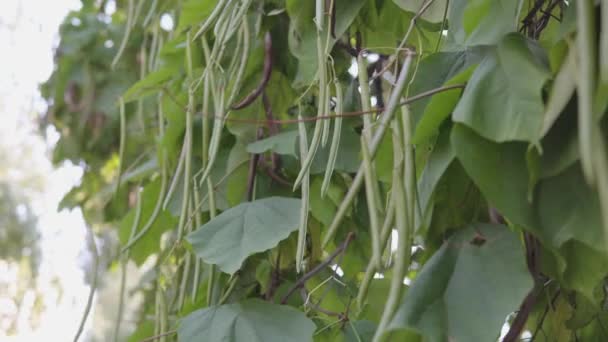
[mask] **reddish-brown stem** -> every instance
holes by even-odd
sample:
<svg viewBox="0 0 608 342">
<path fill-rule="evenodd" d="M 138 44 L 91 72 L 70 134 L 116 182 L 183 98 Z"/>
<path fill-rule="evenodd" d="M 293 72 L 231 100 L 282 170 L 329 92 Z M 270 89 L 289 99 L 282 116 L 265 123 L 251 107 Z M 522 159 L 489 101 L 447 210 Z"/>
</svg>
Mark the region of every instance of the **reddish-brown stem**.
<svg viewBox="0 0 608 342">
<path fill-rule="evenodd" d="M 175 330 L 170 330 L 172 331 L 165 332 L 165 333 L 153 336 L 147 338 L 139 341 L 140 342 L 150 342 L 155 341 L 160 338 L 163 337 L 175 334 L 178 332 Z"/>
<path fill-rule="evenodd" d="M 307 117 L 300 119 L 295 119 L 279 120 L 275 119 L 270 122 L 274 124 L 295 124 L 301 122 L 313 122 L 319 120 L 326 120 L 341 117 L 356 117 L 372 113 L 378 113 L 384 111 L 385 108 L 379 107 L 366 111 L 355 111 L 321 115 L 322 116 Z M 398 104 L 400 106 L 407 105 L 438 93 L 456 89 L 463 89 L 467 84 L 457 84 L 455 85 L 445 86 L 429 90 L 407 98 Z M 222 119 L 227 122 L 243 123 L 255 125 L 264 125 L 269 123 L 268 120 L 244 119 L 237 118 L 223 117 L 208 114 L 207 116 L 215 118 Z M 174 103 L 184 108 L 185 109 L 187 107 L 175 99 L 166 88 L 162 88 L 165 92 Z"/>
<path fill-rule="evenodd" d="M 502 342 L 513 342 L 517 341 L 533 308 L 537 301 L 539 295 L 542 290 L 543 284 L 539 268 L 540 258 L 540 242 L 531 233 L 524 233 L 524 239 L 526 251 L 526 260 L 529 271 L 534 280 L 535 286 L 528 294 L 522 303 L 512 323 L 508 332 Z"/>
<path fill-rule="evenodd" d="M 272 38 L 270 32 L 266 32 L 265 37 L 265 54 L 263 70 L 263 76 L 261 81 L 257 87 L 247 96 L 237 103 L 231 106 L 231 109 L 238 110 L 246 107 L 252 103 L 264 90 L 270 78 L 272 70 Z"/>
<path fill-rule="evenodd" d="M 383 108 L 376 108 L 366 111 L 360 111 L 346 112 L 310 117 L 305 117 L 301 119 L 293 119 L 281 120 L 275 119 L 271 121 L 271 123 L 278 124 L 295 124 L 301 122 L 312 122 L 320 120 L 326 120 L 341 117 L 345 118 L 348 117 L 356 117 L 367 114 L 374 113 L 379 113 L 385 110 Z M 465 87 L 465 84 L 458 84 L 438 88 L 423 92 L 419 94 L 410 97 L 399 103 L 400 106 L 406 105 L 441 92 L 457 89 L 461 89 Z M 270 120 L 243 119 L 239 118 L 225 118 L 225 121 L 260 125 L 268 124 Z"/>
</svg>

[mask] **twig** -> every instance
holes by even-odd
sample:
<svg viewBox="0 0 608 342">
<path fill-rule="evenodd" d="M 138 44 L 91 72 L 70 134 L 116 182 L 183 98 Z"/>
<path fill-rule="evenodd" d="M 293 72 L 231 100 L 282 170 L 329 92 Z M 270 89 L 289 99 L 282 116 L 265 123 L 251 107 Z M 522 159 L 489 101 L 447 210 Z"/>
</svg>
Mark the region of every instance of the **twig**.
<svg viewBox="0 0 608 342">
<path fill-rule="evenodd" d="M 300 119 L 292 119 L 282 120 L 276 119 L 271 121 L 272 123 L 279 124 L 294 124 L 302 122 L 312 122 L 320 120 L 328 120 L 340 117 L 356 117 L 372 113 L 378 113 L 382 112 L 386 109 L 380 107 L 364 111 L 358 111 L 346 112 L 309 117 L 304 117 Z M 441 92 L 457 89 L 463 89 L 467 84 L 457 84 L 455 85 L 444 86 L 426 91 L 410 97 L 397 104 L 397 106 L 404 106 Z M 260 124 L 268 123 L 269 119 L 263 121 L 252 119 L 226 118 L 223 120 L 237 123 Z M 213 117 L 219 118 L 219 116 L 210 115 Z"/>
<path fill-rule="evenodd" d="M 270 281 L 271 281 L 265 294 L 264 293 L 264 297 L 267 301 L 271 300 L 276 290 L 280 284 L 281 280 L 280 269 L 281 254 L 281 250 L 279 249 L 278 249 L 277 256 L 274 268 L 272 270 L 272 277 Z"/>
<path fill-rule="evenodd" d="M 149 337 L 145 339 L 138 341 L 141 342 L 151 342 L 163 337 L 175 334 L 177 333 L 177 330 L 172 330 L 161 334 Z"/>
<path fill-rule="evenodd" d="M 302 288 L 301 289 L 300 293 L 303 301 L 309 306 L 313 309 L 322 313 L 329 316 L 337 317 L 341 317 L 343 313 L 340 313 L 325 309 L 321 307 L 317 304 L 312 302 L 312 301 L 307 302 L 307 299 L 308 295 L 306 289 Z"/>
<path fill-rule="evenodd" d="M 235 104 L 231 106 L 231 109 L 238 110 L 246 107 L 252 103 L 264 90 L 271 76 L 273 60 L 272 59 L 272 38 L 270 32 L 266 32 L 265 37 L 265 54 L 263 70 L 263 77 L 261 81 L 257 87 L 248 95 L 243 99 Z"/>
<path fill-rule="evenodd" d="M 560 293 L 559 289 L 553 297 L 550 303 L 547 303 L 547 305 L 535 330 L 531 337 L 530 341 L 534 341 L 538 333 L 541 329 L 549 310 L 553 305 Z"/>
<path fill-rule="evenodd" d="M 282 299 L 280 304 L 285 304 L 290 296 L 299 288 L 303 286 L 307 281 L 326 267 L 339 255 L 344 252 L 350 243 L 355 237 L 355 232 L 349 232 L 345 240 L 336 248 L 332 254 L 327 257 L 324 261 L 319 264 L 310 271 L 303 276 L 293 285 Z"/>
</svg>

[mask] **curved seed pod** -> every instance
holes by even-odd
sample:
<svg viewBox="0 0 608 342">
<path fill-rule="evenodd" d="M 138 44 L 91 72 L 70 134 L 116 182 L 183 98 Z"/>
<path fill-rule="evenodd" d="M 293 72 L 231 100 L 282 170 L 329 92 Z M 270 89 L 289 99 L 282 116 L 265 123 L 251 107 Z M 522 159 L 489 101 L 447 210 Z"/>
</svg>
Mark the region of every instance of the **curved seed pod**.
<svg viewBox="0 0 608 342">
<path fill-rule="evenodd" d="M 367 65 L 362 53 L 357 54 L 358 78 L 360 88 L 361 106 L 362 111 L 370 112 L 371 108 L 371 99 L 369 85 L 369 81 L 367 71 Z M 364 130 L 362 134 L 366 137 L 366 142 L 368 145 L 370 144 L 373 132 L 371 126 L 371 113 L 363 115 Z"/>
<path fill-rule="evenodd" d="M 209 16 L 201 26 L 194 36 L 193 39 L 197 39 L 200 35 L 204 34 L 214 22 L 221 13 L 226 4 L 230 2 L 232 0 L 219 0 L 216 6 L 212 12 Z"/>
<path fill-rule="evenodd" d="M 378 201 L 379 194 L 376 190 L 376 188 L 373 183 L 376 182 L 376 178 L 373 178 L 372 163 L 367 146 L 365 137 L 361 136 L 361 149 L 363 157 L 365 192 L 368 209 L 368 213 L 370 220 L 370 230 L 372 253 L 372 257 L 371 262 L 375 264 L 379 268 L 381 264 L 381 252 L 379 232 L 378 213 L 376 204 Z"/>
<path fill-rule="evenodd" d="M 253 91 L 240 101 L 232 105 L 230 109 L 236 110 L 244 108 L 251 104 L 260 95 L 261 95 L 271 77 L 273 61 L 272 60 L 272 38 L 270 32 L 266 32 L 264 40 L 265 44 L 265 53 L 263 71 L 263 75 L 262 79 L 258 85 Z"/>
<path fill-rule="evenodd" d="M 334 170 L 338 152 L 339 148 L 343 117 L 337 116 L 334 120 L 334 129 L 330 149 L 327 166 L 325 172 L 323 181 L 321 189 L 321 197 L 323 198 L 326 194 L 328 189 L 331 182 L 331 178 Z M 341 86 L 337 80 L 335 80 L 334 83 L 336 91 L 336 113 L 342 113 L 343 107 L 343 94 Z"/>
<path fill-rule="evenodd" d="M 385 249 L 391 234 L 395 217 L 395 202 L 391 197 L 388 204 L 388 208 L 386 209 L 386 213 L 384 222 L 380 232 L 381 250 Z M 370 260 L 368 264 L 364 275 L 359 287 L 357 298 L 357 302 L 360 310 L 362 309 L 366 298 L 368 289 L 373 277 L 378 269 L 374 263 Z"/>
<path fill-rule="evenodd" d="M 321 147 L 325 147 L 328 141 L 331 121 L 329 120 L 322 120 L 323 124 L 322 128 L 322 132 Z M 323 100 L 324 108 L 323 113 L 329 113 L 330 111 L 330 93 L 331 95 L 329 83 L 328 85 L 327 83 L 325 86 L 325 93 L 324 91 L 325 99 Z"/>
<path fill-rule="evenodd" d="M 122 96 L 119 100 L 119 104 L 120 110 L 119 108 L 120 122 L 120 132 L 119 155 L 119 163 L 118 172 L 115 190 L 114 192 L 114 196 L 117 194 L 120 186 L 123 166 L 124 164 L 124 155 L 126 140 L 126 122 L 125 105 Z"/>
<path fill-rule="evenodd" d="M 394 164 L 393 169 L 392 198 L 395 202 L 395 221 L 398 234 L 398 242 L 395 260 L 392 271 L 392 277 L 389 292 L 381 318 L 373 338 L 374 342 L 381 341 L 388 325 L 398 305 L 400 299 L 403 286 L 403 280 L 409 264 L 410 252 L 410 248 L 408 243 L 409 231 L 413 228 L 407 224 L 411 220 L 408 216 L 410 211 L 406 202 L 406 195 L 403 182 L 404 166 L 404 151 L 402 134 L 399 120 L 394 120 L 392 124 L 393 132 L 393 142 Z"/>
<path fill-rule="evenodd" d="M 231 86 L 230 94 L 228 99 L 228 103 L 232 103 L 234 99 L 242 84 L 242 80 L 248 60 L 249 54 L 250 40 L 249 35 L 250 37 L 249 25 L 246 17 L 242 22 L 242 34 L 241 32 L 242 40 L 242 46 L 241 59 L 239 64 L 238 69 L 235 74 L 230 77 L 230 79 L 235 79 L 234 83 Z"/>
<path fill-rule="evenodd" d="M 128 5 L 127 20 L 124 35 L 116 55 L 112 61 L 111 65 L 111 69 L 115 69 L 115 68 L 121 57 L 126 47 L 128 40 L 130 36 L 131 29 L 135 20 L 134 5 L 134 0 L 128 0 Z"/>
<path fill-rule="evenodd" d="M 374 156 L 377 150 L 389 124 L 393 118 L 406 82 L 413 56 L 410 52 L 406 57 L 399 74 L 397 83 L 391 95 L 387 106 L 381 118 L 379 126 L 374 135 L 369 150 L 370 156 Z M 322 247 L 325 247 L 330 242 L 337 230 L 348 208 L 362 185 L 364 176 L 363 167 L 360 167 L 350 187 L 338 209 L 330 226 L 322 242 Z"/>
<path fill-rule="evenodd" d="M 316 120 L 315 126 L 310 146 L 306 157 L 302 163 L 299 173 L 295 180 L 293 189 L 295 191 L 305 176 L 310 174 L 310 167 L 318 148 L 321 138 L 321 132 L 323 124 L 320 120 Z M 326 99 L 326 93 L 327 87 L 325 86 L 326 80 L 326 73 L 325 56 L 323 46 L 319 33 L 317 36 L 317 46 L 319 66 L 318 70 L 319 84 L 319 101 L 318 105 L 317 118 L 324 116 L 325 106 L 324 102 Z"/>
<path fill-rule="evenodd" d="M 309 189 L 310 177 L 308 171 L 303 178 L 301 193 L 302 193 L 301 200 L 300 222 L 299 226 L 296 256 L 296 270 L 298 273 L 302 271 L 302 266 L 305 248 L 306 240 L 309 205 Z M 309 154 L 307 143 L 307 135 L 304 123 L 302 122 L 298 123 L 299 136 L 300 154 L 301 158 Z M 301 114 L 299 114 L 297 118 L 301 118 Z"/>
<path fill-rule="evenodd" d="M 174 192 L 181 177 L 182 171 L 185 161 L 185 146 L 183 146 L 180 155 L 176 169 L 168 191 L 164 199 L 163 206 L 162 205 L 163 210 L 167 208 L 168 204 L 171 199 Z"/>
<path fill-rule="evenodd" d="M 128 259 L 128 254 L 123 255 L 122 263 L 121 280 L 120 285 L 118 311 L 117 313 L 113 340 L 117 342 L 120 330 L 120 326 L 122 321 L 123 310 L 124 306 L 124 296 L 126 281 L 126 271 Z M 136 208 L 135 215 L 132 223 L 130 235 L 129 240 L 133 239 L 140 222 L 142 209 L 141 192 L 138 187 L 137 192 Z"/>
<path fill-rule="evenodd" d="M 95 241 L 94 234 L 92 230 L 89 225 L 89 230 L 87 236 L 90 247 L 93 257 L 93 265 L 91 270 L 93 277 L 91 282 L 89 294 L 87 300 L 86 306 L 77 331 L 73 341 L 76 342 L 78 341 L 84 329 L 84 326 L 86 322 L 91 309 L 93 305 L 94 294 L 97 289 L 98 277 L 99 259 L 99 255 Z"/>
<path fill-rule="evenodd" d="M 577 91 L 578 99 L 578 119 L 579 141 L 581 165 L 587 182 L 592 185 L 595 180 L 593 166 L 593 147 L 594 135 L 593 92 L 595 85 L 595 55 L 594 22 L 593 5 L 591 1 L 576 1 L 577 19 L 578 33 L 576 38 L 579 64 L 578 68 L 579 72 Z"/>
</svg>

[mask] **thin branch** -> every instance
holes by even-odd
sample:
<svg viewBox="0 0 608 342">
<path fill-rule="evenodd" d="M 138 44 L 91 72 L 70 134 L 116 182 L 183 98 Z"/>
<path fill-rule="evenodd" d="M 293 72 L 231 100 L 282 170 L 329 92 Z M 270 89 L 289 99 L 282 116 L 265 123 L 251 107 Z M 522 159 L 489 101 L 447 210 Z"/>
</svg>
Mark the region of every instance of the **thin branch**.
<svg viewBox="0 0 608 342">
<path fill-rule="evenodd" d="M 301 119 L 273 120 L 270 122 L 277 124 L 295 124 L 301 122 L 312 122 L 320 120 L 328 120 L 340 117 L 356 117 L 372 113 L 382 113 L 386 108 L 379 107 L 365 111 L 358 111 L 346 112 L 309 117 L 305 117 Z M 410 97 L 398 103 L 398 106 L 402 106 L 407 105 L 433 95 L 446 91 L 457 89 L 463 89 L 467 84 L 455 84 L 457 85 L 444 86 L 426 91 Z M 255 124 L 266 124 L 270 120 L 263 120 L 231 118 L 224 118 L 225 121 L 240 123 Z M 213 114 L 209 116 L 216 117 Z"/>
<path fill-rule="evenodd" d="M 335 317 L 339 317 L 343 314 L 340 313 L 325 309 L 321 307 L 317 304 L 312 302 L 312 301 L 307 302 L 308 294 L 305 288 L 301 288 L 300 295 L 301 293 L 302 300 L 306 303 L 305 305 L 310 307 L 315 310 L 320 312 L 326 315 Z"/>
<path fill-rule="evenodd" d="M 304 285 L 308 280 L 328 266 L 339 255 L 344 252 L 350 243 L 355 237 L 355 233 L 349 232 L 345 240 L 336 248 L 332 254 L 327 257 L 324 261 L 319 264 L 310 271 L 303 276 L 293 285 L 282 299 L 280 304 L 286 304 L 288 299 L 296 290 Z"/>
<path fill-rule="evenodd" d="M 531 233 L 524 233 L 524 239 L 526 250 L 526 258 L 528 269 L 534 280 L 535 284 L 533 288 L 528 294 L 522 303 L 515 318 L 512 323 L 508 332 L 504 337 L 503 342 L 513 342 L 517 341 L 538 298 L 538 296 L 543 286 L 539 269 L 540 257 L 540 242 Z"/>
<path fill-rule="evenodd" d="M 531 337 L 530 341 L 534 341 L 538 333 L 541 329 L 545 319 L 547 315 L 550 308 L 554 305 L 555 301 L 559 295 L 560 294 L 560 290 L 558 290 L 555 294 L 551 300 L 551 302 L 547 303 L 547 305 L 535 330 Z"/>
<path fill-rule="evenodd" d="M 156 340 L 162 337 L 169 336 L 177 333 L 177 330 L 172 330 L 161 334 L 149 337 L 145 339 L 138 341 L 141 342 L 151 342 Z"/>
</svg>

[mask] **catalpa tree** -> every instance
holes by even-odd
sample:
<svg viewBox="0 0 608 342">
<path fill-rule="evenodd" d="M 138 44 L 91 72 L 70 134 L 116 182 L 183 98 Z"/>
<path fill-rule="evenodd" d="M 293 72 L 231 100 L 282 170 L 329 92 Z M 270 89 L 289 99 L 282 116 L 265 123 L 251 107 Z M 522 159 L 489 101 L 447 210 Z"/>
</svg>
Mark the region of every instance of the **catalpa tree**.
<svg viewBox="0 0 608 342">
<path fill-rule="evenodd" d="M 123 289 L 116 317 L 117 333 L 121 324 L 127 263 L 155 265 L 137 290 L 146 297 L 132 341 L 497 341 L 608 341 L 608 132 L 608 2 L 585 0 L 156 0 L 84 1 L 81 10 L 71 13 L 62 26 L 54 74 L 41 88 L 51 107 L 45 119 L 62 134 L 54 152 L 54 161 L 73 160 L 87 165 L 82 182 L 63 199 L 62 207 L 81 207 L 93 233 L 119 236 L 112 255 L 123 270 Z"/>
</svg>

